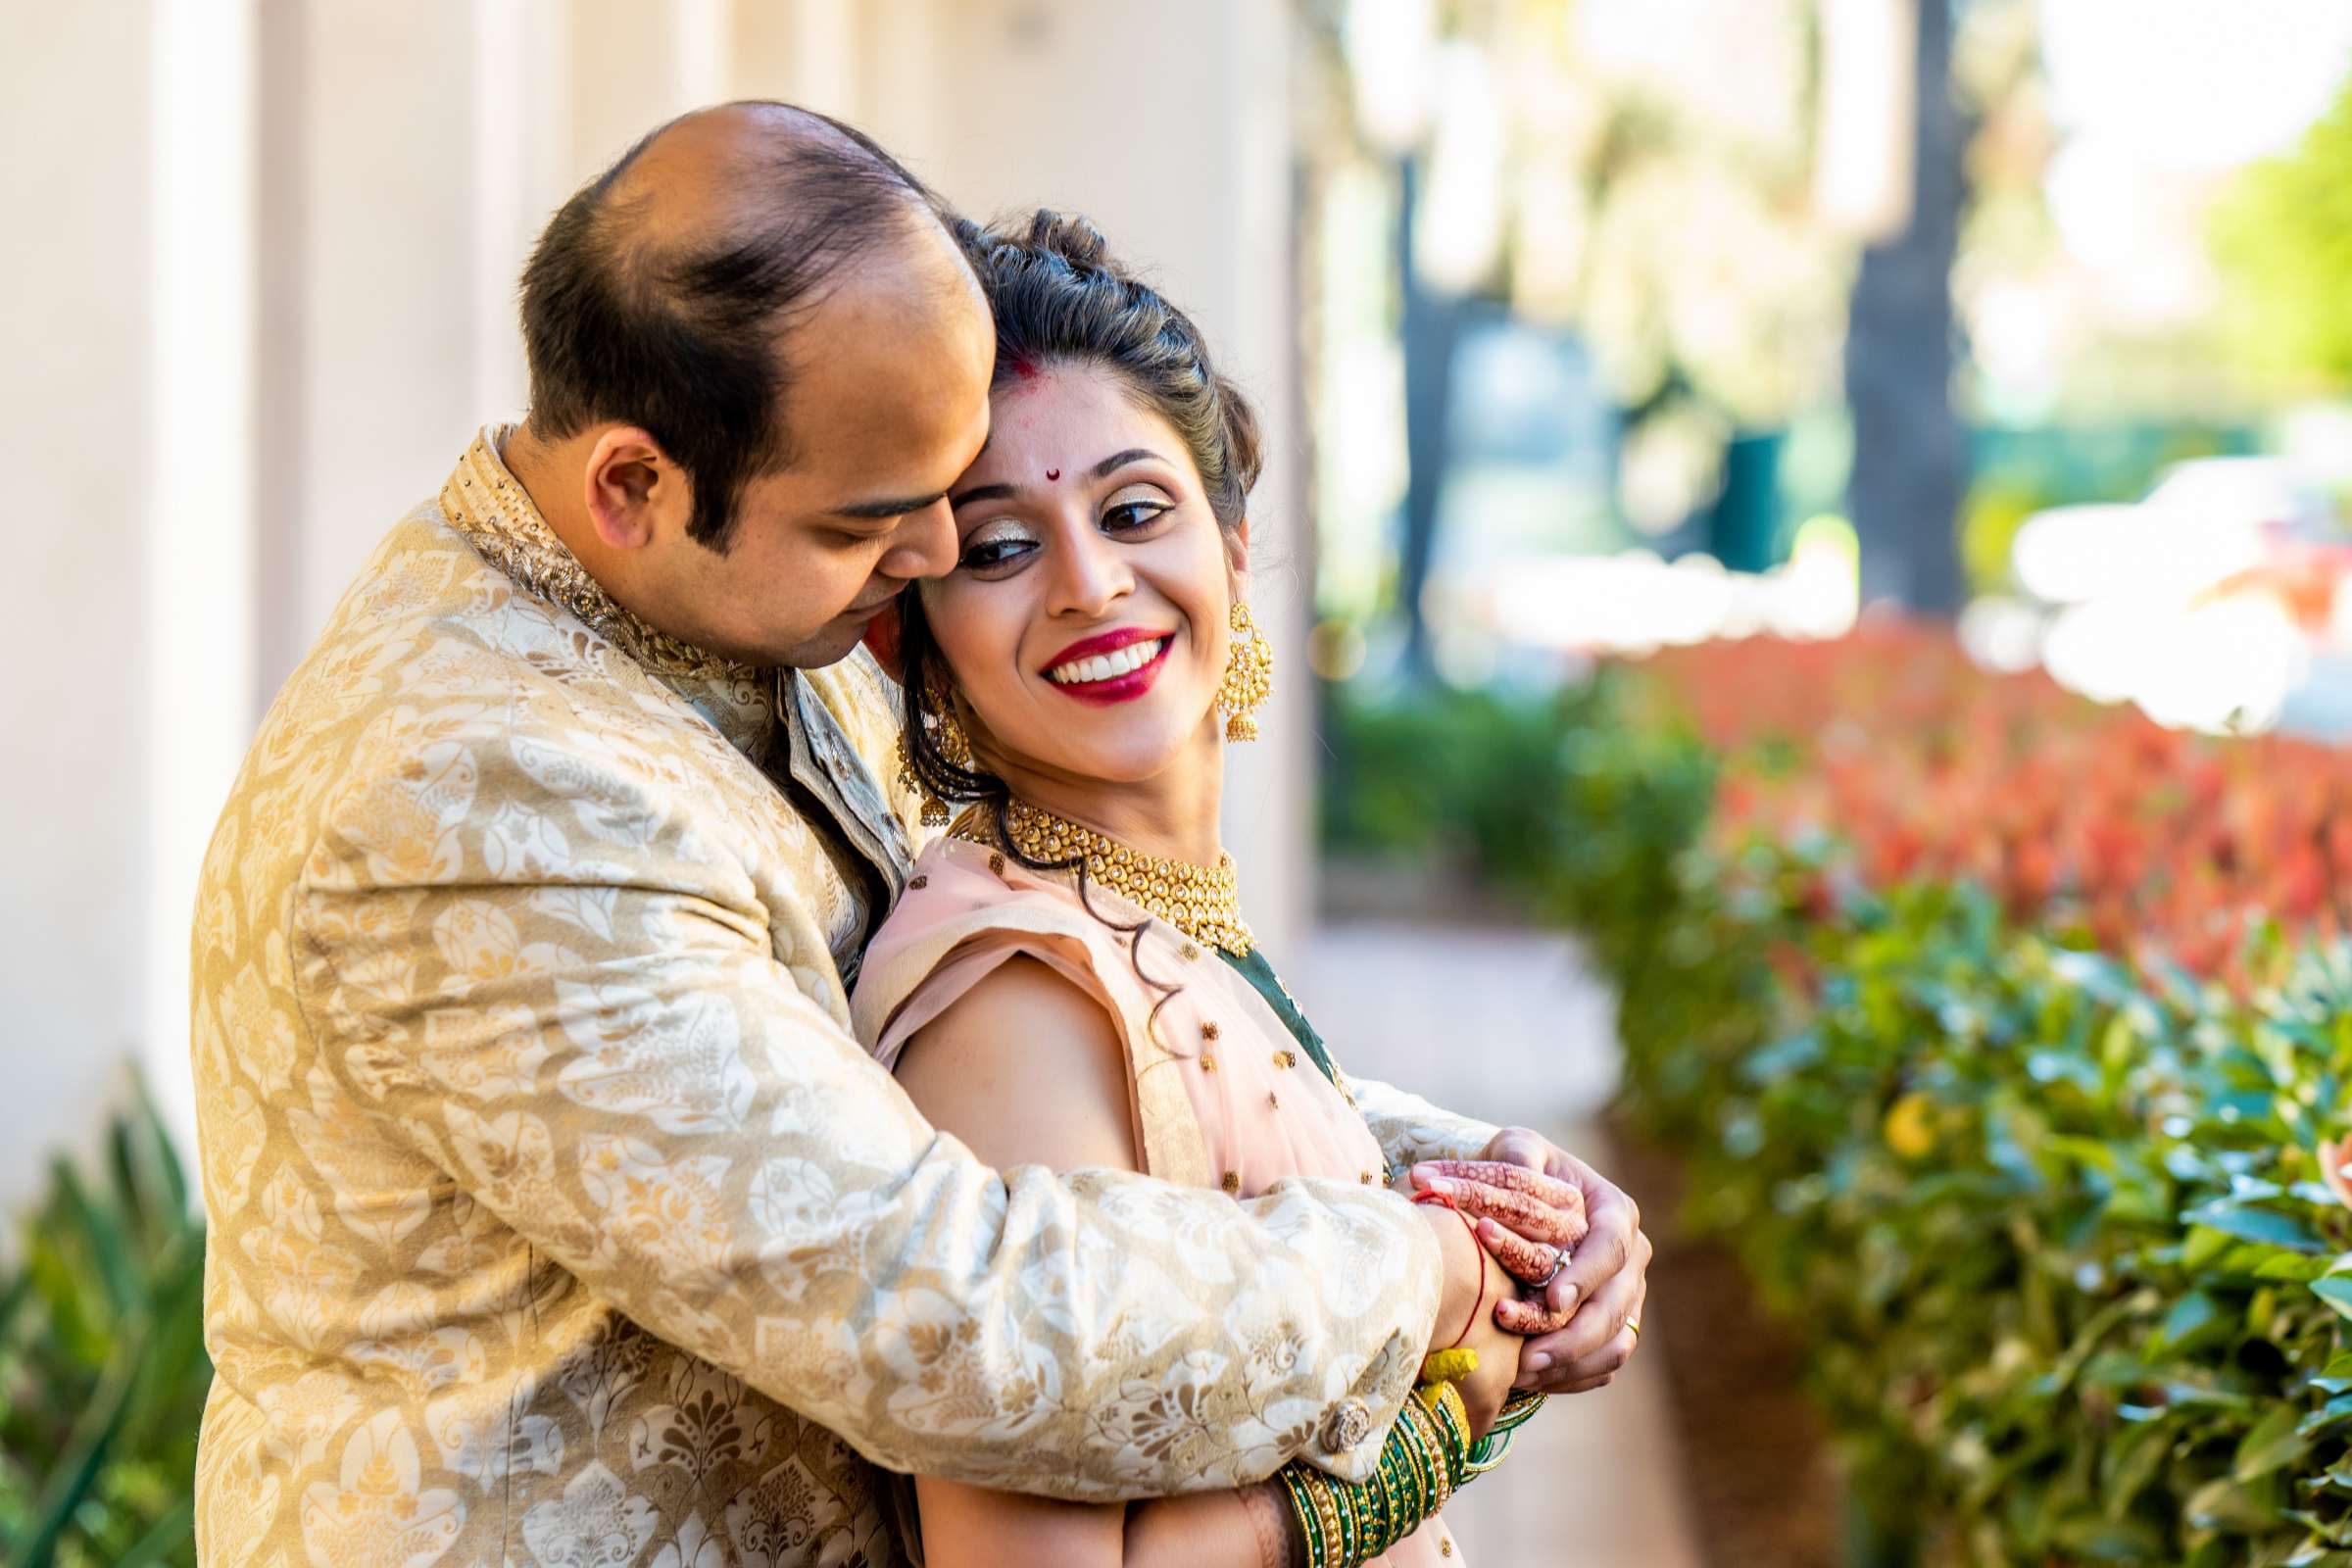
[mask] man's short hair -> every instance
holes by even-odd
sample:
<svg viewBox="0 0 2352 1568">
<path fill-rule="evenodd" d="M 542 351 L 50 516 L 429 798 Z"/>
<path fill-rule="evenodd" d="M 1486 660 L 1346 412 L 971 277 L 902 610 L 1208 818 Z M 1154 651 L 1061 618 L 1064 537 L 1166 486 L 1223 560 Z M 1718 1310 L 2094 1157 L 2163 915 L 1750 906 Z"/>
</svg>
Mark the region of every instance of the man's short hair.
<svg viewBox="0 0 2352 1568">
<path fill-rule="evenodd" d="M 746 480 L 789 464 L 794 458 L 780 409 L 786 392 L 782 330 L 840 268 L 944 215 L 938 198 L 867 135 L 814 112 L 775 104 L 806 123 L 806 131 L 782 138 L 760 175 L 767 183 L 745 204 L 752 216 L 715 224 L 708 235 L 683 239 L 649 232 L 635 220 L 650 198 L 613 195 L 614 186 L 665 126 L 651 132 L 564 204 L 542 232 L 522 275 L 521 316 L 530 379 L 529 428 L 542 439 L 561 440 L 606 419 L 643 427 L 684 470 L 694 495 L 688 536 L 722 554 L 729 544 L 735 505 Z"/>
</svg>

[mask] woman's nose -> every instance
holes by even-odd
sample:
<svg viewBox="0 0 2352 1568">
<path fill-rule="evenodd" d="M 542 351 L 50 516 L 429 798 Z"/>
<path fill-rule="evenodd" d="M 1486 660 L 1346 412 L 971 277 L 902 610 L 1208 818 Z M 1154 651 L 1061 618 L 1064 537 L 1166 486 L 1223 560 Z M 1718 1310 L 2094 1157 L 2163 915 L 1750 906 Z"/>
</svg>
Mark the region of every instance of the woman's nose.
<svg viewBox="0 0 2352 1568">
<path fill-rule="evenodd" d="M 1114 547 L 1090 526 L 1065 536 L 1051 553 L 1051 575 L 1046 609 L 1052 613 L 1098 618 L 1133 590 L 1133 579 Z"/>
</svg>

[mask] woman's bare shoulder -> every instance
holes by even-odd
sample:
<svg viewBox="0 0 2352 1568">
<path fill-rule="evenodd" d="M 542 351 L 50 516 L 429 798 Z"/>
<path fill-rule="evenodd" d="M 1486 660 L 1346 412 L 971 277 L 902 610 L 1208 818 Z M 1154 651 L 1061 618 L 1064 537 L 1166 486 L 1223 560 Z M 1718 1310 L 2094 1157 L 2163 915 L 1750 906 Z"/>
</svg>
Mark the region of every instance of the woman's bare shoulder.
<svg viewBox="0 0 2352 1568">
<path fill-rule="evenodd" d="M 896 1066 L 901 1083 L 932 1124 L 958 1137 L 984 1161 L 1001 1168 L 1037 1162 L 1060 1169 L 1106 1165 L 1137 1169 L 1124 1045 L 1105 1005 L 1040 959 L 1016 954 L 979 980 L 906 1042 Z"/>
</svg>

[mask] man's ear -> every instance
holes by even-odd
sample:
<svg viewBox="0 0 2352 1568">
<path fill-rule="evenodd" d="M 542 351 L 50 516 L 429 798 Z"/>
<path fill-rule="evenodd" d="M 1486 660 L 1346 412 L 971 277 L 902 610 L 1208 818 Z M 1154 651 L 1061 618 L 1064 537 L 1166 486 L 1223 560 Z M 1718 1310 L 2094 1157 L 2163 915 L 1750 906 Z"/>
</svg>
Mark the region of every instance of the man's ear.
<svg viewBox="0 0 2352 1568">
<path fill-rule="evenodd" d="M 657 519 L 662 511 L 687 507 L 685 474 L 647 431 L 635 426 L 615 425 L 603 430 L 591 449 L 584 476 L 586 509 L 601 540 L 612 549 L 641 549 L 655 540 Z"/>
</svg>

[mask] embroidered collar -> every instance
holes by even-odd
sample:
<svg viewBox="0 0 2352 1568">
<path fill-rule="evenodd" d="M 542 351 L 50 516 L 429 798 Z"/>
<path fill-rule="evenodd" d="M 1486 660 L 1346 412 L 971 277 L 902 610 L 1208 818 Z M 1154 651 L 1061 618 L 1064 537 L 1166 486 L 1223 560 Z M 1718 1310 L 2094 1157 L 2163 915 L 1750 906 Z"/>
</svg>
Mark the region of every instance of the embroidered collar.
<svg viewBox="0 0 2352 1568">
<path fill-rule="evenodd" d="M 557 604 L 648 668 L 664 674 L 759 681 L 759 668 L 699 648 L 654 627 L 615 602 L 559 538 L 503 462 L 501 448 L 516 426 L 493 423 L 481 430 L 443 488 L 440 499 L 445 517 L 498 569 L 534 594 Z"/>
<path fill-rule="evenodd" d="M 852 850 L 873 865 L 887 902 L 904 882 L 910 861 L 902 827 L 854 746 L 804 672 L 785 666 L 765 668 L 713 654 L 655 628 L 614 601 L 562 542 L 504 463 L 500 453 L 514 425 L 484 425 L 440 492 L 443 517 L 490 566 L 525 592 L 573 616 L 704 716 L 727 741 L 780 784 L 789 776 L 808 789 Z"/>
<path fill-rule="evenodd" d="M 779 680 L 789 680 L 790 671 L 770 671 L 710 652 L 654 627 L 614 601 L 558 537 L 499 455 L 514 425 L 495 424 L 483 427 L 442 489 L 439 505 L 446 519 L 489 564 L 525 591 L 568 612 L 693 706 L 735 746 L 756 760 L 762 760 L 779 718 Z"/>
</svg>

